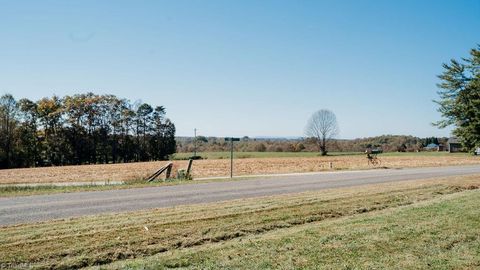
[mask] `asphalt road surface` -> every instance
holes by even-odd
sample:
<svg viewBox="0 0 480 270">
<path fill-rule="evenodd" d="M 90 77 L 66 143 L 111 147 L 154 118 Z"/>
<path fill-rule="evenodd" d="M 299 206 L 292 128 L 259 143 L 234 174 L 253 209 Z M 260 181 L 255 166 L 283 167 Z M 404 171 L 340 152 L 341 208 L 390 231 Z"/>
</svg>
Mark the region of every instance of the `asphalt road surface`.
<svg viewBox="0 0 480 270">
<path fill-rule="evenodd" d="M 137 188 L 118 190 L 68 193 L 8 198 L 0 198 L 0 226 L 42 221 L 53 219 L 65 218 L 106 213 L 121 212 L 189 204 L 212 202 L 298 192 L 372 184 L 450 176 L 480 174 L 480 166 L 457 166 L 453 167 L 420 168 L 404 169 L 384 169 L 361 171 L 328 172 L 268 177 L 233 181 L 204 183 L 157 187 Z"/>
</svg>

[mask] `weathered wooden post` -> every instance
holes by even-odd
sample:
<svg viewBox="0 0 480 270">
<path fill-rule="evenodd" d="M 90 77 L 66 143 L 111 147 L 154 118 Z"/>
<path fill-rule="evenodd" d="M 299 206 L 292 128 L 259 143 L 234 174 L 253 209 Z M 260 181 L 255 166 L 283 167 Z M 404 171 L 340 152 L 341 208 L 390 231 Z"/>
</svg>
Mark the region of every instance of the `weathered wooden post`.
<svg viewBox="0 0 480 270">
<path fill-rule="evenodd" d="M 191 170 L 193 162 L 193 159 L 189 159 L 189 161 L 186 173 L 186 178 L 189 179 L 190 177 Z"/>
<path fill-rule="evenodd" d="M 174 164 L 170 164 L 172 165 L 167 167 L 165 179 L 169 179 L 170 178 L 173 165 Z"/>
<path fill-rule="evenodd" d="M 165 171 L 167 171 L 167 178 L 168 178 L 172 168 L 173 164 L 174 163 L 170 162 L 168 164 L 160 168 L 160 169 L 150 176 L 145 179 L 149 182 L 150 182 L 156 179 L 159 175 Z"/>
</svg>

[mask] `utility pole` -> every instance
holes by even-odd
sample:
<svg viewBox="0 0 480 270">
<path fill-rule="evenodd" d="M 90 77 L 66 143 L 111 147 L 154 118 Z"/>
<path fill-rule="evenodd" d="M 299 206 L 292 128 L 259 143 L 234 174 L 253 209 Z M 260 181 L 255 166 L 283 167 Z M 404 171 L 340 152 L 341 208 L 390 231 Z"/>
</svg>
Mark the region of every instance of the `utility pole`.
<svg viewBox="0 0 480 270">
<path fill-rule="evenodd" d="M 230 166 L 231 164 L 230 168 L 231 166 L 230 174 L 230 178 L 233 178 L 233 151 L 234 149 L 233 144 L 234 146 L 233 142 L 233 138 L 230 140 L 231 144 L 231 160 L 230 164 L 231 162 Z"/>
<path fill-rule="evenodd" d="M 197 136 L 196 134 L 197 130 L 198 129 L 194 128 L 194 153 L 193 157 L 196 157 L 196 151 L 197 141 L 196 136 Z"/>
<path fill-rule="evenodd" d="M 240 138 L 227 137 L 226 136 L 225 141 L 230 141 L 230 162 L 230 178 L 233 178 L 233 157 L 234 145 L 234 141 L 240 141 Z"/>
</svg>

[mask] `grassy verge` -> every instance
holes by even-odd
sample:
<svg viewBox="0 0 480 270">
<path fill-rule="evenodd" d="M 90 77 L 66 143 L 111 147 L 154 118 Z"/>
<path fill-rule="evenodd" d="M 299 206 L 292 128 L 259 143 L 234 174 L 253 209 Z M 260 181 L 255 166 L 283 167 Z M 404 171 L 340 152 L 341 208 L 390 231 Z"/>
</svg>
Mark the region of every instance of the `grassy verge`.
<svg viewBox="0 0 480 270">
<path fill-rule="evenodd" d="M 480 195 L 479 190 L 457 194 L 416 206 L 405 207 L 400 209 L 324 222 L 308 224 L 297 228 L 273 232 L 260 236 L 201 248 L 171 252 L 146 258 L 112 264 L 100 268 L 117 269 L 164 269 L 168 268 L 197 269 L 476 269 L 480 268 Z"/>
<path fill-rule="evenodd" d="M 127 181 L 121 184 L 110 184 L 100 185 L 96 184 L 74 185 L 70 186 L 66 185 L 56 185 L 42 184 L 31 186 L 7 185 L 0 185 L 0 198 L 5 197 L 27 196 L 36 195 L 41 195 L 61 193 L 65 193 L 89 191 L 97 191 L 114 190 L 136 188 L 143 188 L 161 186 L 166 186 L 186 184 L 201 183 L 224 181 L 237 181 L 239 180 L 252 179 L 247 177 L 238 177 L 233 179 L 227 178 L 209 179 L 192 181 L 186 180 L 176 180 L 176 179 L 164 181 L 147 182 L 144 180 L 139 180 Z"/>
<path fill-rule="evenodd" d="M 249 158 L 264 158 L 287 157 L 318 157 L 321 155 L 317 152 L 234 152 L 234 158 L 240 159 Z M 230 159 L 230 152 L 200 152 L 196 154 L 203 158 L 210 159 Z M 187 159 L 193 155 L 192 153 L 177 153 L 172 156 L 172 160 L 180 160 Z M 334 156 L 354 155 L 363 154 L 356 152 L 333 152 L 329 155 Z"/>
<path fill-rule="evenodd" d="M 269 158 L 292 157 L 320 157 L 321 155 L 316 152 L 235 152 L 234 157 L 238 159 L 251 158 Z M 431 152 L 390 152 L 381 154 L 381 156 L 406 157 L 414 157 L 418 156 L 425 157 L 432 157 L 455 156 L 459 157 L 470 156 L 470 154 L 466 153 Z M 230 152 L 200 152 L 196 154 L 207 159 L 226 159 L 230 158 Z M 331 157 L 340 156 L 347 156 L 364 155 L 364 152 L 331 152 L 327 155 Z M 174 160 L 182 160 L 187 159 L 193 155 L 192 153 L 177 153 L 171 157 Z"/>
<path fill-rule="evenodd" d="M 470 176 L 412 182 L 406 182 L 330 190 L 232 201 L 126 213 L 95 216 L 4 227 L 0 228 L 0 265 L 15 267 L 66 269 L 106 264 L 126 259 L 143 258 L 162 253 L 174 252 L 195 247 L 206 247 L 214 243 L 221 243 L 236 239 L 245 239 L 270 233 L 280 233 L 286 229 L 291 229 L 309 224 L 315 224 L 344 217 L 351 217 L 381 210 L 409 205 L 480 187 L 480 176 Z M 216 266 L 212 264 L 223 251 L 213 249 L 206 258 L 211 255 L 211 261 L 204 261 L 193 253 L 187 256 L 185 266 L 205 265 Z M 154 263 L 153 268 L 167 266 L 171 263 L 183 265 L 185 261 L 184 257 L 170 260 L 168 255 L 158 267 L 157 260 L 134 262 L 140 265 Z M 260 262 L 261 255 L 252 257 L 251 268 L 263 268 L 254 262 Z M 281 253 L 266 248 L 261 252 Z M 235 252 L 234 246 L 230 252 Z M 237 263 L 243 263 L 240 258 Z"/>
<path fill-rule="evenodd" d="M 0 197 L 13 197 L 18 196 L 39 195 L 61 193 L 75 192 L 84 191 L 98 191 L 105 190 L 114 189 L 118 188 L 124 185 L 92 185 L 88 184 L 76 186 L 60 186 L 50 185 L 46 185 L 30 186 L 22 186 L 8 185 L 0 186 Z"/>
</svg>

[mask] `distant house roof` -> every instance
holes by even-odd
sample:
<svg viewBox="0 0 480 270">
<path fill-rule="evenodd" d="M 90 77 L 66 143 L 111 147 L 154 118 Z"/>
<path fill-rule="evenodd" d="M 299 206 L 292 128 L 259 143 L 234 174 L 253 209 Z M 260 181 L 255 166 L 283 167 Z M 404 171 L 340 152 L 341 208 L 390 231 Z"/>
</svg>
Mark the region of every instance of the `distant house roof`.
<svg viewBox="0 0 480 270">
<path fill-rule="evenodd" d="M 431 143 L 429 144 L 424 148 L 437 148 L 440 146 L 434 143 Z"/>
<path fill-rule="evenodd" d="M 459 138 L 453 137 L 452 137 L 446 142 L 449 144 L 458 144 L 460 143 L 458 139 Z"/>
</svg>

